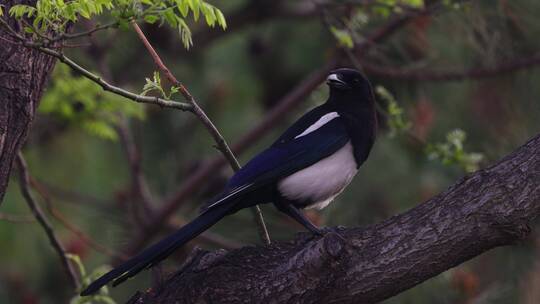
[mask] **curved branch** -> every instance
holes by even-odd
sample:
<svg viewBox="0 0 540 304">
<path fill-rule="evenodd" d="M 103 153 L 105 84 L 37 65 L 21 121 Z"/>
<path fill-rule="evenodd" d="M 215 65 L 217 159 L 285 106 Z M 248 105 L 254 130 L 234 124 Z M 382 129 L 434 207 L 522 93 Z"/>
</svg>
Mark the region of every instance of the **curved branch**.
<svg viewBox="0 0 540 304">
<path fill-rule="evenodd" d="M 87 70 L 60 52 L 47 48 L 39 46 L 34 46 L 30 44 L 24 44 L 29 47 L 33 47 L 44 53 L 54 57 L 74 70 L 80 73 L 85 77 L 100 85 L 103 89 L 139 103 L 145 103 L 158 105 L 164 107 L 173 108 L 184 111 L 193 111 L 193 107 L 189 104 L 181 102 L 159 98 L 160 97 L 145 96 L 133 93 L 119 87 L 114 86 L 110 84 L 97 75 Z"/>
<path fill-rule="evenodd" d="M 241 166 L 226 141 L 217 128 L 198 104 L 198 103 L 193 96 L 183 84 L 174 76 L 163 62 L 140 28 L 137 23 L 133 21 L 131 24 L 139 37 L 152 57 L 155 63 L 160 70 L 174 86 L 178 88 L 180 92 L 192 107 L 192 113 L 195 114 L 213 138 L 216 144 L 216 148 L 220 151 L 227 160 L 234 171 L 238 171 Z M 262 212 L 258 205 L 250 208 L 252 211 L 257 226 L 258 232 L 261 238 L 266 244 L 270 244 L 271 240 L 264 220 Z"/>
<path fill-rule="evenodd" d="M 434 70 L 420 69 L 411 70 L 389 67 L 380 66 L 367 62 L 367 60 L 361 60 L 361 64 L 367 73 L 374 76 L 409 81 L 458 81 L 473 78 L 481 78 L 496 77 L 504 74 L 518 71 L 524 69 L 528 69 L 540 65 L 540 52 L 527 57 L 519 58 L 493 66 L 484 68 L 474 68 L 466 70 L 444 70 L 438 71 Z"/>
<path fill-rule="evenodd" d="M 56 251 L 67 274 L 75 288 L 79 289 L 79 279 L 76 272 L 69 261 L 66 251 L 56 235 L 52 226 L 39 205 L 37 203 L 31 193 L 29 188 L 30 180 L 30 176 L 28 172 L 27 166 L 21 152 L 19 152 L 16 159 L 19 169 L 20 176 L 19 180 L 21 192 L 33 214 L 36 219 L 42 227 L 46 234 L 54 250 Z"/>
<path fill-rule="evenodd" d="M 530 232 L 529 223 L 540 214 L 540 134 L 492 167 L 477 172 L 458 181 L 446 191 L 406 212 L 365 228 L 339 228 L 319 239 L 307 234 L 301 234 L 292 242 L 275 242 L 270 246 L 246 247 L 228 252 L 224 251 L 207 252 L 200 250 L 194 253 L 184 267 L 170 278 L 159 288 L 146 293 L 140 293 L 132 299 L 134 303 L 321 303 L 374 303 L 388 298 L 414 286 L 444 271 L 495 247 L 514 244 Z"/>
</svg>

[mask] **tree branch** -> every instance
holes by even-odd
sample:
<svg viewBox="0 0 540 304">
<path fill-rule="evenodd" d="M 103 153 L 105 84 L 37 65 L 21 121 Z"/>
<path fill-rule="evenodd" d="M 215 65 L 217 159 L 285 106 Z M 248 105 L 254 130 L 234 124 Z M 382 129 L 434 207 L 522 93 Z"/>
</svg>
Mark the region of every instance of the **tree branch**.
<svg viewBox="0 0 540 304">
<path fill-rule="evenodd" d="M 60 211 L 53 206 L 51 199 L 51 197 L 43 185 L 29 175 L 29 182 L 32 187 L 43 199 L 47 210 L 50 215 L 59 222 L 68 230 L 78 237 L 81 240 L 95 250 L 112 258 L 126 260 L 129 258 L 119 253 L 117 253 L 95 241 L 82 231 L 75 225 L 68 220 L 68 217 L 64 216 Z"/>
<path fill-rule="evenodd" d="M 376 303 L 410 288 L 442 272 L 495 247 L 513 244 L 522 239 L 531 231 L 528 224 L 540 214 L 540 134 L 491 167 L 462 178 L 444 192 L 406 212 L 365 228 L 338 228 L 319 239 L 306 233 L 300 234 L 293 242 L 275 242 L 270 246 L 246 247 L 228 252 L 222 250 L 213 252 L 195 251 L 184 267 L 167 280 L 161 287 L 152 291 L 138 294 L 130 303 L 160 303 L 248 303 L 252 302 L 281 303 Z"/>
<path fill-rule="evenodd" d="M 76 289 L 79 287 L 79 280 L 76 272 L 66 256 L 66 252 L 61 243 L 56 236 L 52 227 L 47 218 L 33 197 L 29 188 L 30 178 L 25 160 L 20 152 L 17 154 L 17 162 L 19 169 L 20 176 L 19 179 L 21 192 L 34 216 L 43 228 L 52 246 L 57 253 L 66 272 L 72 283 Z"/>
<path fill-rule="evenodd" d="M 91 36 L 95 33 L 99 31 L 118 27 L 120 23 L 116 22 L 113 22 L 101 25 L 97 25 L 93 28 L 82 32 L 74 33 L 69 33 L 65 32 L 60 34 L 59 35 L 48 40 L 52 42 L 63 40 L 67 40 L 80 38 L 82 37 Z"/>
<path fill-rule="evenodd" d="M 196 115 L 211 135 L 216 143 L 216 147 L 224 156 L 228 161 L 234 171 L 238 171 L 241 166 L 222 135 L 198 104 L 195 99 L 183 84 L 174 76 L 163 62 L 135 21 L 131 23 L 139 37 L 151 55 L 155 63 L 161 71 L 172 84 L 178 88 L 180 92 L 193 108 L 192 112 Z M 257 205 L 251 208 L 257 225 L 259 234 L 261 238 L 266 244 L 270 244 L 270 237 L 265 224 L 261 210 Z"/>
<path fill-rule="evenodd" d="M 409 81 L 457 81 L 469 79 L 496 77 L 507 73 L 511 73 L 519 70 L 532 68 L 540 64 L 540 52 L 532 55 L 521 58 L 517 58 L 491 67 L 481 68 L 473 68 L 466 70 L 442 70 L 440 71 L 424 69 L 418 69 L 412 70 L 381 66 L 368 62 L 368 60 L 360 60 L 361 65 L 366 72 L 374 76 Z"/>
<path fill-rule="evenodd" d="M 158 105 L 164 107 L 178 109 L 184 111 L 191 111 L 194 109 L 191 105 L 181 102 L 159 98 L 160 97 L 145 96 L 133 93 L 119 87 L 113 86 L 98 76 L 85 69 L 61 53 L 44 47 L 37 47 L 38 50 L 42 52 L 57 58 L 59 60 L 69 66 L 74 70 L 78 72 L 83 76 L 98 84 L 106 91 L 108 91 L 140 103 L 145 103 Z"/>
<path fill-rule="evenodd" d="M 146 225 L 146 219 L 148 215 L 153 213 L 153 201 L 151 193 L 141 168 L 140 153 L 135 143 L 127 118 L 121 116 L 121 120 L 116 127 L 117 134 L 119 135 L 120 142 L 125 152 L 131 177 L 131 185 L 130 193 L 134 202 L 132 202 L 134 214 L 137 219 L 143 226 Z M 137 203 L 139 200 L 140 204 Z"/>
<path fill-rule="evenodd" d="M 17 215 L 4 213 L 0 213 L 0 221 L 4 221 L 14 223 L 30 223 L 35 221 L 34 217 L 30 215 Z"/>
</svg>

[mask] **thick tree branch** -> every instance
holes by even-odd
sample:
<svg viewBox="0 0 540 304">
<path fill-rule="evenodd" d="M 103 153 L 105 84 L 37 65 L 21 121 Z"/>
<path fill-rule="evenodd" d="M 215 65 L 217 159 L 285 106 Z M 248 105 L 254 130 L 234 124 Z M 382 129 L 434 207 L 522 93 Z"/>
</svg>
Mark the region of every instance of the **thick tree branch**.
<svg viewBox="0 0 540 304">
<path fill-rule="evenodd" d="M 495 247 L 513 244 L 526 236 L 530 230 L 528 224 L 540 214 L 540 134 L 491 167 L 465 177 L 457 182 L 446 191 L 406 212 L 365 228 L 338 228 L 319 239 L 305 233 L 301 234 L 293 242 L 275 242 L 270 246 L 246 247 L 228 252 L 222 250 L 213 252 L 201 251 L 195 252 L 183 268 L 166 281 L 160 288 L 144 293 L 139 293 L 130 303 L 366 303 L 374 303 L 388 298 L 414 286 L 444 271 Z"/>
</svg>

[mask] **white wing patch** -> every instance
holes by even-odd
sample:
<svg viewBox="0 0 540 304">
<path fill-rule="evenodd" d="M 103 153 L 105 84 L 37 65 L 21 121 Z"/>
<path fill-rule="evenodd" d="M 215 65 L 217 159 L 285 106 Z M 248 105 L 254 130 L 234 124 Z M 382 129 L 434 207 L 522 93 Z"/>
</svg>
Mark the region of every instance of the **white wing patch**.
<svg viewBox="0 0 540 304">
<path fill-rule="evenodd" d="M 329 113 L 324 115 L 312 125 L 310 126 L 300 134 L 295 137 L 295 139 L 306 135 L 320 128 L 335 118 L 339 117 L 340 115 L 336 112 L 331 112 Z"/>
<path fill-rule="evenodd" d="M 234 189 L 224 197 L 209 205 L 204 209 L 207 210 L 221 203 L 231 197 L 254 184 L 251 183 L 249 184 L 243 185 L 238 187 Z"/>
</svg>

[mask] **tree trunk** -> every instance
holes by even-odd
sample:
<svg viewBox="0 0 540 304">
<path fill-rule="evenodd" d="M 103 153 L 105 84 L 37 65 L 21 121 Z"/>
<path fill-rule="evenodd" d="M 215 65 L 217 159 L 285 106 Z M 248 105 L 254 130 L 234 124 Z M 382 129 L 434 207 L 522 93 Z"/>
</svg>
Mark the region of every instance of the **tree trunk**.
<svg viewBox="0 0 540 304">
<path fill-rule="evenodd" d="M 5 193 L 8 182 L 13 161 L 25 140 L 49 74 L 55 61 L 52 57 L 39 52 L 8 41 L 16 42 L 15 38 L 11 37 L 4 28 L 0 26 L 0 71 L 0 205 Z M 13 29 L 20 31 L 21 25 L 9 16 L 8 11 L 10 7 L 16 4 L 34 4 L 36 1 L 14 0 L 6 0 L 1 2 L 4 6 L 4 17 Z"/>
<path fill-rule="evenodd" d="M 444 271 L 495 247 L 512 244 L 526 236 L 531 231 L 528 225 L 540 212 L 540 134 L 487 170 L 483 169 L 460 180 L 446 191 L 406 212 L 374 225 L 362 228 L 338 228 L 321 238 L 302 233 L 292 242 L 277 242 L 269 246 L 246 247 L 228 252 L 224 250 L 210 252 L 197 249 L 180 270 L 165 281 L 163 285 L 135 295 L 128 303 L 375 303 L 400 293 Z"/>
</svg>

